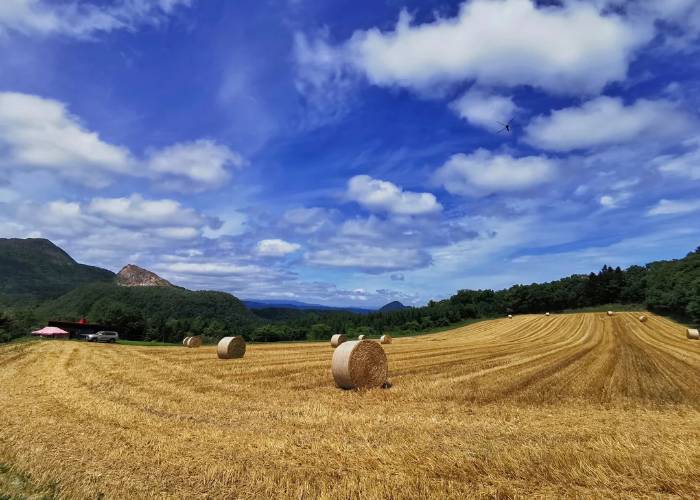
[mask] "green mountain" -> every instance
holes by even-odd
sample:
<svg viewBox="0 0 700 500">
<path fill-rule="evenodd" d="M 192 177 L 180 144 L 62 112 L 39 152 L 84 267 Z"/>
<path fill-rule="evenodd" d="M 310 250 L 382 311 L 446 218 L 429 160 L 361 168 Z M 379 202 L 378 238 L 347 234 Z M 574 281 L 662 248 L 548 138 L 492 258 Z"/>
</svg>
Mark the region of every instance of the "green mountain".
<svg viewBox="0 0 700 500">
<path fill-rule="evenodd" d="M 80 286 L 88 283 L 113 281 L 115 275 L 111 271 L 78 263 L 65 252 L 47 239 L 8 239 L 0 238 L 0 297 L 0 304 L 15 304 L 41 301 L 58 297 Z"/>
<path fill-rule="evenodd" d="M 380 312 L 389 312 L 401 310 L 406 308 L 408 307 L 404 305 L 400 302 L 398 301 L 394 301 L 385 305 L 378 310 Z"/>
</svg>

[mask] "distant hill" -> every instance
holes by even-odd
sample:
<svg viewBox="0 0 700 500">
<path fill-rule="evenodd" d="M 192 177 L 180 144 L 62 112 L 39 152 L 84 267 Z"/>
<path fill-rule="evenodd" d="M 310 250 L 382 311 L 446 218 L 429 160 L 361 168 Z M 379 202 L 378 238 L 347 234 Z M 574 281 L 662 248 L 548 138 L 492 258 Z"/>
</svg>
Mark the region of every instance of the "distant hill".
<svg viewBox="0 0 700 500">
<path fill-rule="evenodd" d="M 385 305 L 379 309 L 379 312 L 389 312 L 396 311 L 408 308 L 409 307 L 404 305 L 400 302 L 398 301 L 394 301 Z"/>
<path fill-rule="evenodd" d="M 121 286 L 135 287 L 140 286 L 148 287 L 161 286 L 173 286 L 171 283 L 152 272 L 132 264 L 125 265 L 116 276 L 117 284 Z"/>
<path fill-rule="evenodd" d="M 339 307 L 327 306 L 316 304 L 311 304 L 295 301 L 271 300 L 243 300 L 243 303 L 250 309 L 268 309 L 272 308 L 277 309 L 293 309 L 304 310 L 327 311 L 339 311 L 352 312 L 360 314 L 368 314 L 375 311 L 371 309 L 347 307 Z"/>
<path fill-rule="evenodd" d="M 114 281 L 114 272 L 103 269 L 78 263 L 64 251 L 46 239 L 8 239 L 0 238 L 0 296 L 0 300 L 6 303 L 35 302 L 58 297 L 82 285 L 89 283 Z"/>
</svg>

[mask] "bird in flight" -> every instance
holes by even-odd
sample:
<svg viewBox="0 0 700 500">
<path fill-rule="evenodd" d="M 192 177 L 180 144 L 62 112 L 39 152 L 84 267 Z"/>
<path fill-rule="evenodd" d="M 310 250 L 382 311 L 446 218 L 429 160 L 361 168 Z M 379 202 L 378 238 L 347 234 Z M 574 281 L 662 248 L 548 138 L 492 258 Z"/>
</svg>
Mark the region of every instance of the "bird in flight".
<svg viewBox="0 0 700 500">
<path fill-rule="evenodd" d="M 499 134 L 503 132 L 510 133 L 512 132 L 512 121 L 507 123 L 497 122 L 503 127 L 496 132 L 499 133 Z"/>
</svg>

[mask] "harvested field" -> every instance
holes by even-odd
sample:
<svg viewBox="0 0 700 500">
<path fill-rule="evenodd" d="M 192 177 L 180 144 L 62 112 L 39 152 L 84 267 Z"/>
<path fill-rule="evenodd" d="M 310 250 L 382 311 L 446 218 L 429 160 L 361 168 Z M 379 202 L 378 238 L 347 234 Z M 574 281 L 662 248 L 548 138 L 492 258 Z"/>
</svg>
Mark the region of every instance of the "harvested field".
<svg viewBox="0 0 700 500">
<path fill-rule="evenodd" d="M 392 388 L 356 392 L 337 389 L 329 368 L 334 349 L 327 343 L 249 345 L 244 359 L 218 360 L 215 345 L 196 349 L 139 347 L 55 341 L 32 342 L 0 346 L 0 462 L 40 487 L 49 485 L 65 498 L 142 498 L 151 496 L 187 498 L 382 498 L 549 497 L 700 497 L 700 342 L 687 340 L 685 328 L 653 314 L 642 324 L 638 313 L 529 315 L 479 323 L 447 332 L 412 338 L 395 338 L 393 344 L 385 345 Z"/>
</svg>

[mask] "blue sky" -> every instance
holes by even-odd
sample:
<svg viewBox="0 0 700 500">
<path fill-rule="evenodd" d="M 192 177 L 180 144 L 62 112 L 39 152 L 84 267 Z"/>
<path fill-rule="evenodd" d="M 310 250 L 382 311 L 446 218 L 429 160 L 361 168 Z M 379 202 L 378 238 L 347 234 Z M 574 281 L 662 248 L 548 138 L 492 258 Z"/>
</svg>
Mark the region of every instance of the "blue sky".
<svg viewBox="0 0 700 500">
<path fill-rule="evenodd" d="M 134 262 L 188 288 L 227 290 L 242 298 L 298 300 L 323 304 L 375 307 L 394 299 L 417 305 L 449 296 L 461 288 L 499 288 L 597 270 L 604 264 L 624 266 L 683 255 L 700 245 L 700 97 L 700 4 L 694 0 L 563 0 L 379 1 L 279 0 L 230 2 L 222 0 L 3 0 L 0 6 L 0 237 L 48 237 L 81 261 L 115 270 Z M 499 132 L 500 123 L 513 122 L 513 133 Z"/>
</svg>

